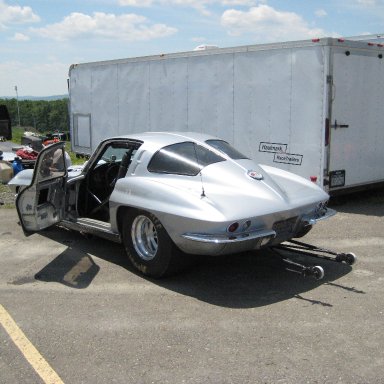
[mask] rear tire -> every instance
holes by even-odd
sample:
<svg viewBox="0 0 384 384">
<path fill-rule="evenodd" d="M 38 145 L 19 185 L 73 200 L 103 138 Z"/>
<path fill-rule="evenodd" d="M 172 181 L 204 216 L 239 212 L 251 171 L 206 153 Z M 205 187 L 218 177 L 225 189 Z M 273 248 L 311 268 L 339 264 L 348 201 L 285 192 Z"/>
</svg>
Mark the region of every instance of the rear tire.
<svg viewBox="0 0 384 384">
<path fill-rule="evenodd" d="M 156 216 L 146 211 L 134 210 L 130 210 L 123 220 L 122 233 L 123 243 L 127 254 L 134 267 L 145 276 L 157 278 L 168 276 L 176 271 L 180 264 L 182 253 L 175 245 L 171 239 L 163 226 Z"/>
</svg>

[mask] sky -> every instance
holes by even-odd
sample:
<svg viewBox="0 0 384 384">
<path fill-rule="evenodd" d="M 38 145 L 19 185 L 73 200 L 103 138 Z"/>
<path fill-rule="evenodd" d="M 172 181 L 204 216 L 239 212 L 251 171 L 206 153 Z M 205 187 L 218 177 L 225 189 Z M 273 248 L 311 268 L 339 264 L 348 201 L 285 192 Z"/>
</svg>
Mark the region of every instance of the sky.
<svg viewBox="0 0 384 384">
<path fill-rule="evenodd" d="M 384 0 L 152 0 L 38 0 L 26 1 L 0 0 L 0 96 L 16 97 L 15 85 L 19 96 L 46 96 L 67 94 L 68 70 L 71 64 L 178 52 L 189 51 L 200 45 L 212 45 L 224 47 L 308 39 L 319 37 L 344 37 L 384 33 Z"/>
</svg>

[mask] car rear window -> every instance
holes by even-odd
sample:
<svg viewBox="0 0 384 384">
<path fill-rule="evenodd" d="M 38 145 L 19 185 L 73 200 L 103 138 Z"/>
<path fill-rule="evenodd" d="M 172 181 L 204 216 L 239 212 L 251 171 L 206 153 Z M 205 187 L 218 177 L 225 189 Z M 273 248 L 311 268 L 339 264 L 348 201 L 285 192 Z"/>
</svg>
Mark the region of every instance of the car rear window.
<svg viewBox="0 0 384 384">
<path fill-rule="evenodd" d="M 222 152 L 228 156 L 232 159 L 236 160 L 241 159 L 248 159 L 248 157 L 244 155 L 228 143 L 222 140 L 210 139 L 211 140 L 206 140 L 206 143 L 211 146 Z"/>
<path fill-rule="evenodd" d="M 185 175 L 190 176 L 195 176 L 205 167 L 211 164 L 226 160 L 208 149 L 191 142 L 184 142 L 182 143 L 173 144 L 163 148 L 154 154 L 148 166 L 149 172 Z"/>
</svg>

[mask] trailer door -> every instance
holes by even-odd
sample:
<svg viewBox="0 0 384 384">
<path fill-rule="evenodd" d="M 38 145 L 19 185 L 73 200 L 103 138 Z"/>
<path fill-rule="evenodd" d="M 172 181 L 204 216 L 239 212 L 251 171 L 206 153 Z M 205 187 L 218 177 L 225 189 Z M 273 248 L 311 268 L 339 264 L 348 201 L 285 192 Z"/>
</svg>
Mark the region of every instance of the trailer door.
<svg viewBox="0 0 384 384">
<path fill-rule="evenodd" d="M 384 153 L 383 149 L 384 141 L 384 132 L 382 120 L 382 101 L 384 85 L 384 64 L 377 50 L 370 47 L 364 49 L 333 47 L 333 79 L 332 112 L 330 119 L 330 140 L 329 175 L 330 191 L 337 189 L 368 184 L 384 180 Z"/>
</svg>

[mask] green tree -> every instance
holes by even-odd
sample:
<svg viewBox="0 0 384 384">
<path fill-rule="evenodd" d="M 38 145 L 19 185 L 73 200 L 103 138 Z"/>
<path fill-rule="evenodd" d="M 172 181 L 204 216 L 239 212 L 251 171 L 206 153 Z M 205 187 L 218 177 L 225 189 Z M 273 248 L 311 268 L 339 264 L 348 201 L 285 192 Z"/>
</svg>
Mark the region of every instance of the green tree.
<svg viewBox="0 0 384 384">
<path fill-rule="evenodd" d="M 27 129 L 33 128 L 42 133 L 58 131 L 69 131 L 68 102 L 68 98 L 50 101 L 42 100 L 19 100 L 20 120 L 21 126 Z M 11 119 L 12 126 L 18 126 L 17 100 L 14 98 L 12 99 L 0 99 L 0 104 L 3 104 L 7 106 Z"/>
</svg>

